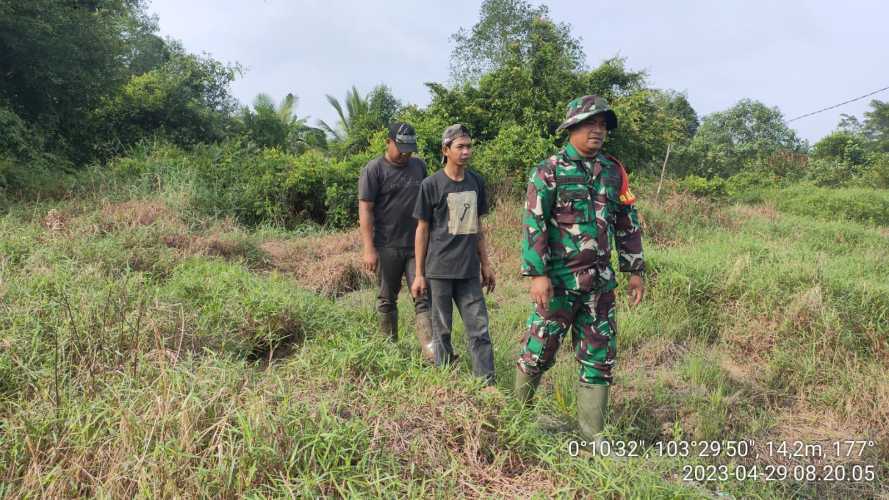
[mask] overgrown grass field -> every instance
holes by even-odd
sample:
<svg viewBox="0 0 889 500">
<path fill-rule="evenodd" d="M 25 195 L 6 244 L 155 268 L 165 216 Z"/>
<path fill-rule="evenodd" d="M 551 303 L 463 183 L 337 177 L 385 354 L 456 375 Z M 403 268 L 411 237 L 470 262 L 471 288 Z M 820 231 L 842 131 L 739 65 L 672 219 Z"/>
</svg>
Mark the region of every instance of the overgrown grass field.
<svg viewBox="0 0 889 500">
<path fill-rule="evenodd" d="M 464 357 L 453 371 L 424 366 L 413 338 L 411 306 L 404 291 L 401 300 L 401 340 L 393 345 L 375 335 L 373 280 L 359 272 L 357 233 L 329 233 L 315 226 L 300 232 L 250 226 L 200 210 L 200 186 L 173 174 L 136 183 L 95 182 L 67 200 L 14 205 L 0 219 L 0 497 L 155 497 L 328 496 L 697 498 L 724 495 L 739 498 L 812 497 L 869 498 L 889 495 L 885 480 L 889 462 L 889 227 L 884 213 L 855 213 L 855 199 L 886 197 L 877 190 L 779 191 L 752 204 L 708 201 L 668 188 L 657 202 L 648 185 L 638 187 L 649 265 L 647 298 L 637 309 L 619 299 L 619 359 L 607 435 L 614 442 L 643 443 L 644 457 L 572 456 L 575 362 L 568 344 L 545 379 L 535 408 L 527 411 L 511 400 L 514 360 L 530 306 L 518 259 L 520 202 L 502 199 L 488 220 L 499 287 L 488 298 L 500 395 L 483 394 Z M 657 456 L 655 442 L 749 440 L 756 457 Z M 873 480 L 793 481 L 794 466 L 811 466 L 873 467 Z M 759 468 L 759 479 L 697 480 L 685 469 L 696 465 Z M 785 457 L 768 453 L 766 442 L 823 444 L 824 457 Z M 851 439 L 868 442 L 860 456 L 834 457 L 829 443 Z M 766 482 L 764 471 L 768 467 L 787 467 L 792 477 Z M 568 424 L 556 429 L 538 415 Z M 464 350 L 458 321 L 455 345 Z"/>
</svg>

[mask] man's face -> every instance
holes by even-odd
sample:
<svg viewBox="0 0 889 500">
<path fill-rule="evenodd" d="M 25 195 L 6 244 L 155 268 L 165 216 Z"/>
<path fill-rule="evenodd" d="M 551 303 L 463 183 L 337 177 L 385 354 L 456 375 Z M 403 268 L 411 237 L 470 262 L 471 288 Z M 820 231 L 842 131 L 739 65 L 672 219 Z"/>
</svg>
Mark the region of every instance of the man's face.
<svg viewBox="0 0 889 500">
<path fill-rule="evenodd" d="M 591 155 L 597 153 L 602 147 L 607 136 L 607 123 L 604 115 L 600 114 L 592 117 L 571 128 L 569 139 L 572 145 L 583 155 Z"/>
<path fill-rule="evenodd" d="M 398 150 L 395 140 L 388 138 L 386 139 L 387 145 L 387 149 L 386 158 L 392 163 L 398 165 L 406 165 L 413 153 L 409 152 L 403 153 Z"/>
<path fill-rule="evenodd" d="M 472 139 L 467 136 L 460 136 L 452 141 L 450 145 L 442 149 L 446 157 L 449 164 L 453 164 L 457 166 L 465 167 L 468 163 L 472 155 Z"/>
</svg>

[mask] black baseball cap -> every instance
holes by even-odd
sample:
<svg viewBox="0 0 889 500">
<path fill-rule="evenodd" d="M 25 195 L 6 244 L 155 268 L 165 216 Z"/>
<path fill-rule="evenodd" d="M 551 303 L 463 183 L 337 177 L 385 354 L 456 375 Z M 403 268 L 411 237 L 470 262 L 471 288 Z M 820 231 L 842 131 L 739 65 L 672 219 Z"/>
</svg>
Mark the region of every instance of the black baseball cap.
<svg viewBox="0 0 889 500">
<path fill-rule="evenodd" d="M 398 150 L 402 153 L 406 153 L 410 152 L 414 153 L 418 151 L 417 147 L 416 132 L 414 128 L 410 124 L 402 122 L 394 122 L 389 127 L 388 138 L 393 140 L 396 144 Z"/>
</svg>

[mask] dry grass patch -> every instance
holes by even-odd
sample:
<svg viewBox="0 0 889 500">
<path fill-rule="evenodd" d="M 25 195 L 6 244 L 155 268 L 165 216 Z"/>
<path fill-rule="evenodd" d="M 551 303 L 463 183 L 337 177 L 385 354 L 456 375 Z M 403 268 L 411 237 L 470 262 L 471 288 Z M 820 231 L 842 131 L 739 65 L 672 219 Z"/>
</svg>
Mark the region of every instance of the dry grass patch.
<svg viewBox="0 0 889 500">
<path fill-rule="evenodd" d="M 260 245 L 261 249 L 269 255 L 271 267 L 293 275 L 302 286 L 315 292 L 330 297 L 338 297 L 350 292 L 371 286 L 376 278 L 363 270 L 361 262 L 361 242 L 357 229 L 349 232 L 287 240 L 269 240 Z"/>
<path fill-rule="evenodd" d="M 770 354 L 777 344 L 779 339 L 779 332 L 781 325 L 779 321 L 766 315 L 758 315 L 750 316 L 742 313 L 743 307 L 736 304 L 728 307 L 737 313 L 730 315 L 737 319 L 721 331 L 720 338 L 736 359 L 743 359 L 747 365 L 763 365 L 767 363 Z"/>
<path fill-rule="evenodd" d="M 647 371 L 656 368 L 664 368 L 669 369 L 684 358 L 688 351 L 687 346 L 670 339 L 661 337 L 654 337 L 624 354 L 620 354 L 620 361 L 621 369 L 631 373 L 638 370 Z"/>
<path fill-rule="evenodd" d="M 43 227 L 52 232 L 60 232 L 66 229 L 69 221 L 70 217 L 57 209 L 50 209 L 41 221 Z"/>
<path fill-rule="evenodd" d="M 184 229 L 184 225 L 178 215 L 163 202 L 155 200 L 134 200 L 125 202 L 105 204 L 101 209 L 100 216 L 104 230 L 110 230 L 131 229 L 142 226 L 157 224 L 173 228 L 180 228 Z"/>
<path fill-rule="evenodd" d="M 207 236 L 201 236 L 181 234 L 163 236 L 163 241 L 167 246 L 179 250 L 188 255 L 193 255 L 216 256 L 231 259 L 245 256 L 250 250 L 249 246 L 244 241 L 232 239 L 227 239 L 218 234 Z"/>
<path fill-rule="evenodd" d="M 776 221 L 780 217 L 780 213 L 771 203 L 763 203 L 765 204 L 753 205 L 737 205 L 733 207 L 733 211 L 736 216 L 743 221 L 749 219 L 756 217 L 762 218 L 770 222 Z"/>
<path fill-rule="evenodd" d="M 373 429 L 370 442 L 372 448 L 386 451 L 400 458 L 403 481 L 409 482 L 416 479 L 417 473 L 430 477 L 438 477 L 444 470 L 451 470 L 460 495 L 473 498 L 493 496 L 502 497 L 526 496 L 530 493 L 553 493 L 558 489 L 551 474 L 534 459 L 525 457 L 502 442 L 497 432 L 501 412 L 506 401 L 499 397 L 481 398 L 462 388 L 448 385 L 425 387 L 411 397 L 391 401 L 384 411 L 375 407 L 380 403 L 370 400 L 359 403 L 368 407 L 364 410 L 354 408 L 347 410 L 353 415 L 364 414 L 369 427 Z M 454 461 L 460 464 L 454 468 Z"/>
</svg>

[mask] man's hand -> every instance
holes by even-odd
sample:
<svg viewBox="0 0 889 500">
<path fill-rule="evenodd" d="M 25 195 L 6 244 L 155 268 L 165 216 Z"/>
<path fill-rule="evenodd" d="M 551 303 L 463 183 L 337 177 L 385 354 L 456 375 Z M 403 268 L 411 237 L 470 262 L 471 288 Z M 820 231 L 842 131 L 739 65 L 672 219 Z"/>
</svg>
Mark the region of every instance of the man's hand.
<svg viewBox="0 0 889 500">
<path fill-rule="evenodd" d="M 411 293 L 414 298 L 418 298 L 422 297 L 426 295 L 428 291 L 428 286 L 424 277 L 417 274 L 411 287 Z"/>
<path fill-rule="evenodd" d="M 629 277 L 628 292 L 632 307 L 640 304 L 645 294 L 645 285 L 642 276 L 638 274 L 634 274 Z"/>
<path fill-rule="evenodd" d="M 532 300 L 540 309 L 545 311 L 547 309 L 549 302 L 553 296 L 553 291 L 551 282 L 548 276 L 533 276 L 530 291 L 530 295 Z"/>
<path fill-rule="evenodd" d="M 364 268 L 369 272 L 374 273 L 376 272 L 379 260 L 379 254 L 377 250 L 373 247 L 369 247 L 364 250 L 362 259 Z"/>
<path fill-rule="evenodd" d="M 487 293 L 491 293 L 494 291 L 496 282 L 494 273 L 490 266 L 483 265 L 481 268 L 481 272 L 482 286 L 487 289 Z"/>
</svg>

